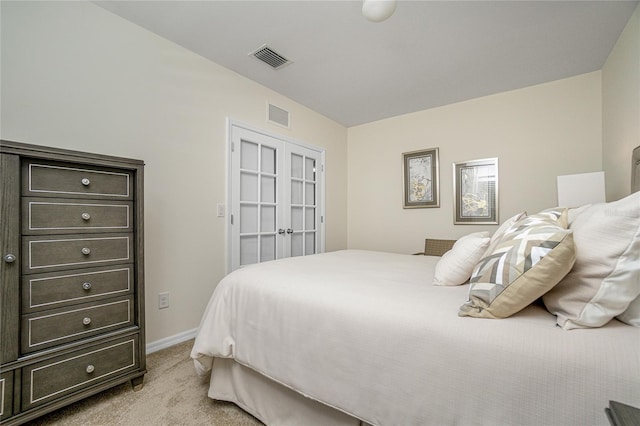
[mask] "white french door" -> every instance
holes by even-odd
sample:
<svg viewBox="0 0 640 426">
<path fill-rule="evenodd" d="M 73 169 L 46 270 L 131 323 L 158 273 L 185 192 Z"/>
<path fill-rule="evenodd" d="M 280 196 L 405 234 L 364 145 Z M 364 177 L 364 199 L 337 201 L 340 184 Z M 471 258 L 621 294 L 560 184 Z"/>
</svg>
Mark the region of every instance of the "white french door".
<svg viewBox="0 0 640 426">
<path fill-rule="evenodd" d="M 231 150 L 230 171 L 230 205 L 231 215 L 229 219 L 230 265 L 231 271 L 246 265 L 287 257 L 307 255 L 321 252 L 323 245 L 322 178 L 322 152 L 232 124 L 230 135 Z"/>
</svg>

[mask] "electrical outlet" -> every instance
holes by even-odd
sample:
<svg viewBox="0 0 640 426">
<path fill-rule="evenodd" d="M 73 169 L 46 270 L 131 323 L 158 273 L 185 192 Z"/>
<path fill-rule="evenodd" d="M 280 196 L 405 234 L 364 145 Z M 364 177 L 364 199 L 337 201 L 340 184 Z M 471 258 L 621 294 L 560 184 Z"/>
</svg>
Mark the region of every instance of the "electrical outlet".
<svg viewBox="0 0 640 426">
<path fill-rule="evenodd" d="M 223 204 L 217 204 L 217 217 L 224 217 L 225 215 L 225 205 Z"/>
<path fill-rule="evenodd" d="M 169 306 L 169 294 L 170 293 L 167 292 L 163 293 L 159 293 L 158 296 L 158 308 L 161 309 L 168 308 Z"/>
</svg>

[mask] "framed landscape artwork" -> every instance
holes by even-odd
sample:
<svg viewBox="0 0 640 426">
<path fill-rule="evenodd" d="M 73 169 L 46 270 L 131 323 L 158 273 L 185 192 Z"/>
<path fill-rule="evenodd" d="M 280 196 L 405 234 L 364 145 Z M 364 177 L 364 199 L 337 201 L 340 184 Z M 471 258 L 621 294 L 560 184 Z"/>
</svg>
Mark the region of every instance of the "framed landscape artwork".
<svg viewBox="0 0 640 426">
<path fill-rule="evenodd" d="M 402 153 L 403 167 L 403 208 L 420 208 L 439 207 L 439 171 L 438 148 L 431 148 L 431 149 Z"/>
<path fill-rule="evenodd" d="M 489 158 L 464 162 L 454 163 L 453 167 L 454 179 L 454 205 L 455 211 L 454 224 L 498 224 L 498 158 Z"/>
</svg>

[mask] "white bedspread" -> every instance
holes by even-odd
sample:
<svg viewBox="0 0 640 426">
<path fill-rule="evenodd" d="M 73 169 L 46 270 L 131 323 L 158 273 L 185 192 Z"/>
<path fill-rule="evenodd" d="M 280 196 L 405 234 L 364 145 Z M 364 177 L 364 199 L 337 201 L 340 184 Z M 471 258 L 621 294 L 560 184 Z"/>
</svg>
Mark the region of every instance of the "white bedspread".
<svg viewBox="0 0 640 426">
<path fill-rule="evenodd" d="M 555 318 L 542 307 L 533 305 L 509 319 L 495 320 L 457 317 L 458 307 L 466 301 L 468 286 L 440 287 L 431 285 L 435 263 L 440 258 L 351 250 L 264 263 L 237 270 L 220 281 L 206 310 L 192 352 L 198 374 L 208 373 L 213 357 L 231 358 L 298 392 L 376 425 L 607 425 L 604 409 L 611 399 L 640 407 L 640 329 L 614 321 L 599 329 L 563 331 L 555 326 Z"/>
</svg>

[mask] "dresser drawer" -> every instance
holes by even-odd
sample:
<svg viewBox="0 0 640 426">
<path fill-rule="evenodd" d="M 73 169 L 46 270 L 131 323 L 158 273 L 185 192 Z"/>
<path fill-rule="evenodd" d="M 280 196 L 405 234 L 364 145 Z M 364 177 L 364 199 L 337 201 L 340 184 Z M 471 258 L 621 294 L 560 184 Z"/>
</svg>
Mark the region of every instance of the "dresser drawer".
<svg viewBox="0 0 640 426">
<path fill-rule="evenodd" d="M 23 216 L 22 221 L 23 234 L 27 235 L 42 234 L 55 234 L 77 232 L 89 233 L 96 232 L 131 232 L 133 228 L 133 203 L 123 201 L 94 201 L 66 199 L 22 198 L 22 205 Z"/>
<path fill-rule="evenodd" d="M 80 197 L 93 197 L 119 199 L 132 199 L 132 185 L 133 179 L 131 174 L 126 172 L 103 170 L 89 166 L 85 167 L 77 164 L 69 165 L 62 163 L 43 163 L 35 161 L 28 161 L 23 164 L 23 181 L 22 194 L 26 196 L 50 196 L 75 198 Z"/>
<path fill-rule="evenodd" d="M 26 275 L 22 277 L 22 312 L 27 313 L 93 301 L 127 294 L 133 292 L 133 265 L 124 265 L 119 267 L 95 268 L 43 274 Z"/>
<path fill-rule="evenodd" d="M 24 367 L 22 377 L 22 409 L 26 410 L 32 407 L 80 390 L 94 384 L 98 384 L 139 367 L 138 350 L 138 336 L 133 336 L 100 345 L 91 347 L 62 356 Z"/>
<path fill-rule="evenodd" d="M 13 401 L 13 384 L 14 370 L 4 371 L 0 374 L 0 419 L 4 420 L 12 415 Z"/>
<path fill-rule="evenodd" d="M 23 260 L 22 265 L 23 273 L 32 273 L 67 269 L 85 266 L 96 266 L 132 262 L 133 244 L 133 234 L 105 234 L 100 236 L 80 235 L 76 237 L 52 236 L 36 237 L 38 236 L 23 237 Z"/>
<path fill-rule="evenodd" d="M 23 354 L 35 351 L 124 327 L 133 325 L 134 311 L 133 297 L 123 299 L 111 299 L 107 301 L 83 305 L 79 305 L 65 309 L 59 309 L 21 316 L 21 350 Z"/>
</svg>

